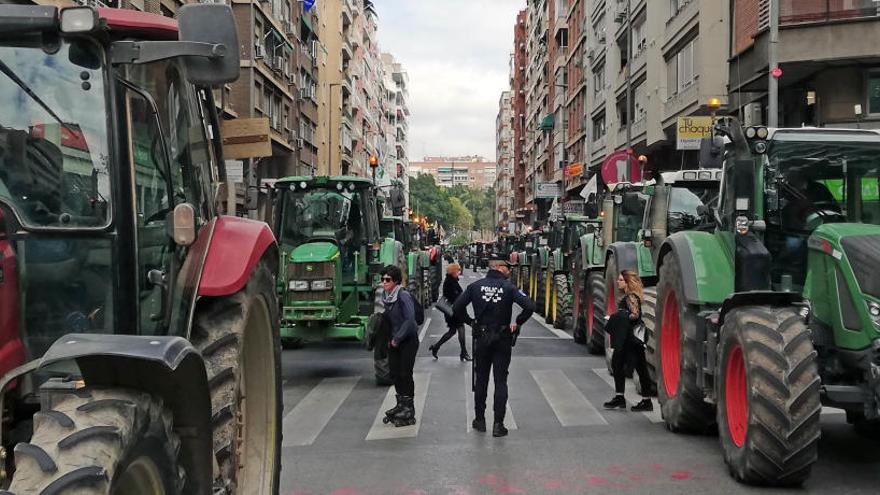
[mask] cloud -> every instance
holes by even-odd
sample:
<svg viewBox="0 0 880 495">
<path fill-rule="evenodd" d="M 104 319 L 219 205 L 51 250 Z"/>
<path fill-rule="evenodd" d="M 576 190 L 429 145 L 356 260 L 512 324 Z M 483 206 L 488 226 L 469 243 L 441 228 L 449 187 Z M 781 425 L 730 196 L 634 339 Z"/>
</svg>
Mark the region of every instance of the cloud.
<svg viewBox="0 0 880 495">
<path fill-rule="evenodd" d="M 526 5 L 522 0 L 376 0 L 379 19 L 379 41 L 382 50 L 390 52 L 403 64 L 409 75 L 410 107 L 411 111 L 409 143 L 411 160 L 419 160 L 425 155 L 452 155 L 481 154 L 494 161 L 495 156 L 495 124 L 501 92 L 508 89 L 510 51 L 513 47 L 513 35 L 516 13 Z"/>
</svg>

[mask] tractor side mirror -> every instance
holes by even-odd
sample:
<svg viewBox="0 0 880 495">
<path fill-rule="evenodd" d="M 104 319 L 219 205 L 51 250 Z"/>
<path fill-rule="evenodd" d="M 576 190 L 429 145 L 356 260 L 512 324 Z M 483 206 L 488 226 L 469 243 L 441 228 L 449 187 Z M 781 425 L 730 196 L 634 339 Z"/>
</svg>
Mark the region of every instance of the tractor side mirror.
<svg viewBox="0 0 880 495">
<path fill-rule="evenodd" d="M 721 168 L 723 155 L 724 141 L 722 137 L 718 136 L 714 136 L 710 138 L 703 138 L 700 143 L 699 162 L 701 168 Z"/>
<path fill-rule="evenodd" d="M 168 224 L 170 234 L 175 243 L 180 246 L 190 246 L 195 242 L 196 236 L 195 208 L 189 203 L 177 204 L 172 212 Z"/>
<path fill-rule="evenodd" d="M 638 216 L 642 214 L 644 205 L 644 201 L 639 197 L 638 193 L 629 192 L 631 193 L 625 193 L 622 197 L 622 210 L 625 215 L 634 216 Z"/>
<path fill-rule="evenodd" d="M 222 46 L 212 57 L 190 56 L 184 57 L 187 68 L 187 79 L 193 84 L 203 86 L 215 86 L 233 82 L 239 78 L 240 63 L 239 44 L 231 7 L 223 4 L 186 4 L 178 10 L 178 21 L 181 41 L 211 44 Z"/>
<path fill-rule="evenodd" d="M 586 233 L 589 234 L 594 234 L 596 231 L 597 230 L 595 225 L 591 224 L 590 224 L 586 226 Z"/>
</svg>

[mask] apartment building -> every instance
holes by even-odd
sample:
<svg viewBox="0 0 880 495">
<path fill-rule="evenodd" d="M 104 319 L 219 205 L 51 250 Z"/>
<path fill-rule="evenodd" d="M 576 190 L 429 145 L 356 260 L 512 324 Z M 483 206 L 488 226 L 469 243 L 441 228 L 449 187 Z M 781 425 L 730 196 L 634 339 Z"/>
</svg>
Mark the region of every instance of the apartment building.
<svg viewBox="0 0 880 495">
<path fill-rule="evenodd" d="M 499 101 L 499 110 L 496 119 L 496 178 L 495 182 L 496 206 L 495 217 L 497 226 L 505 230 L 509 223 L 515 218 L 514 205 L 514 185 L 513 162 L 514 158 L 513 149 L 514 144 L 512 95 L 510 91 L 504 91 Z"/>
<path fill-rule="evenodd" d="M 550 35 L 550 23 L 554 20 L 548 8 L 556 0 L 528 0 L 526 27 L 527 36 L 526 47 L 525 104 L 525 143 L 523 152 L 526 163 L 525 197 L 528 205 L 528 218 L 529 222 L 545 217 L 549 207 L 547 203 L 536 200 L 538 183 L 551 181 L 549 164 L 553 162 L 552 134 L 554 127 L 554 117 L 551 111 L 552 99 L 551 88 L 550 57 L 549 52 L 553 39 Z"/>
<path fill-rule="evenodd" d="M 389 184 L 393 181 L 402 182 L 408 202 L 408 179 L 409 159 L 408 152 L 409 118 L 410 114 L 408 85 L 409 81 L 408 75 L 402 64 L 389 53 L 383 53 L 381 57 L 384 69 L 384 86 L 385 96 L 383 124 L 386 144 L 386 149 L 379 155 L 380 163 L 381 184 Z"/>
<path fill-rule="evenodd" d="M 778 45 L 779 68 L 783 71 L 779 81 L 779 125 L 787 127 L 814 126 L 880 128 L 880 3 L 872 0 L 780 0 L 780 41 Z M 733 20 L 731 38 L 729 75 L 731 95 L 731 109 L 749 123 L 763 123 L 768 120 L 767 99 L 769 60 L 769 3 L 765 0 L 730 0 Z"/>
<path fill-rule="evenodd" d="M 523 9 L 517 14 L 516 23 L 514 27 L 514 45 L 512 53 L 512 64 L 510 76 L 511 100 L 512 111 L 513 149 L 514 208 L 517 221 L 521 223 L 529 212 L 526 201 L 526 185 L 527 163 L 524 151 L 524 147 L 526 139 L 526 122 L 525 118 L 526 108 L 525 92 L 526 88 L 527 55 L 526 51 L 527 35 L 526 27 L 527 10 Z"/>
<path fill-rule="evenodd" d="M 489 162 L 482 156 L 475 155 L 471 156 L 449 157 L 426 157 L 419 161 L 410 162 L 409 174 L 412 178 L 421 175 L 431 175 L 439 186 L 444 187 L 462 186 L 486 189 L 495 185 L 497 172 L 495 162 Z"/>
</svg>

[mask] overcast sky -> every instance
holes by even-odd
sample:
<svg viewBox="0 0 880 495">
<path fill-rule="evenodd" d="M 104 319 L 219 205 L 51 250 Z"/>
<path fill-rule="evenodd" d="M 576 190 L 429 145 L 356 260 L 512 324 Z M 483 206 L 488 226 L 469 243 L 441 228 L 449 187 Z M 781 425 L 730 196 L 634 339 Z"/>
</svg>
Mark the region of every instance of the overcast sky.
<svg viewBox="0 0 880 495">
<path fill-rule="evenodd" d="M 409 75 L 410 117 L 409 151 L 411 160 L 418 161 L 424 156 L 479 154 L 495 161 L 495 124 L 501 92 L 508 89 L 509 57 L 513 47 L 513 33 L 517 12 L 526 6 L 525 0 L 374 0 L 379 17 L 379 40 L 381 49 L 391 53 L 403 64 Z"/>
</svg>

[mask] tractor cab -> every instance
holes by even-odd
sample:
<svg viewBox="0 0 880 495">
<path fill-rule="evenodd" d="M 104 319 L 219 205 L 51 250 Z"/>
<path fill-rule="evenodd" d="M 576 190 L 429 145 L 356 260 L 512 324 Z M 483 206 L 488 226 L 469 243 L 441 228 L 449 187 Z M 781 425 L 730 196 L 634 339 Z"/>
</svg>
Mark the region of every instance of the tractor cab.
<svg viewBox="0 0 880 495">
<path fill-rule="evenodd" d="M 371 181 L 356 177 L 288 177 L 275 182 L 276 199 L 275 228 L 283 256 L 281 284 L 282 290 L 282 334 L 288 329 L 298 336 L 284 338 L 314 340 L 333 334 L 332 327 L 344 336 L 358 336 L 359 325 L 352 322 L 361 316 L 368 316 L 372 310 L 372 270 L 379 261 L 380 229 L 374 192 Z M 344 331 L 350 325 L 354 332 L 350 335 Z"/>
<path fill-rule="evenodd" d="M 607 247 L 616 242 L 630 242 L 636 240 L 643 221 L 644 213 L 648 200 L 648 196 L 644 191 L 644 184 L 621 183 L 616 185 L 614 189 L 605 195 L 601 214 L 604 220 L 603 225 L 603 242 Z"/>
</svg>

